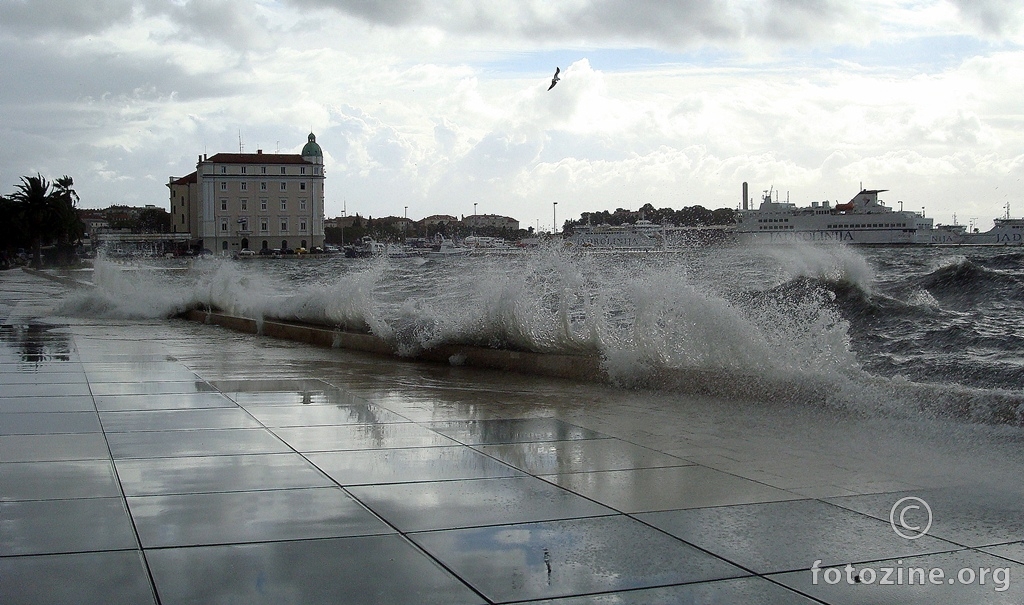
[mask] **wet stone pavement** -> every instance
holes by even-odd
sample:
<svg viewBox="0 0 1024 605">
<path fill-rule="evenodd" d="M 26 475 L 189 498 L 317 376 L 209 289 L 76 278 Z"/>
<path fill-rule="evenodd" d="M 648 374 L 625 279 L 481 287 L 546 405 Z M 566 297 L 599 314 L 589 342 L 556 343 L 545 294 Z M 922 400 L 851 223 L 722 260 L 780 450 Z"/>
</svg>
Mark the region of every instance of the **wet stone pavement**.
<svg viewBox="0 0 1024 605">
<path fill-rule="evenodd" d="M 968 500 L 959 482 L 979 468 L 996 475 L 1004 470 L 970 439 L 959 450 L 941 438 L 888 431 L 872 420 L 835 421 L 827 410 L 791 410 L 404 362 L 266 339 L 182 321 L 61 318 L 54 309 L 64 287 L 9 270 L 0 281 L 0 603 L 308 603 L 453 604 L 538 602 L 560 604 L 1020 603 L 1024 595 L 1024 517 L 1019 493 L 975 484 Z M 895 534 L 888 520 L 891 504 L 909 495 L 931 503 L 935 521 L 927 536 L 911 540 Z M 989 570 L 987 580 L 882 585 L 883 569 Z M 848 583 L 844 565 L 878 574 Z"/>
</svg>

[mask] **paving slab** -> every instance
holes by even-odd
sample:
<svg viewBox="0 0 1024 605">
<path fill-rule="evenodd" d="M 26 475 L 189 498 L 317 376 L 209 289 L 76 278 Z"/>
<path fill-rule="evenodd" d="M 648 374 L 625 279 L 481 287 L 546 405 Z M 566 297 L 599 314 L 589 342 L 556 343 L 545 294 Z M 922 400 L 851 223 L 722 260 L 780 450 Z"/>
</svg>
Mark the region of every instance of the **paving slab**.
<svg viewBox="0 0 1024 605">
<path fill-rule="evenodd" d="M 514 477 L 350 487 L 349 491 L 368 507 L 401 531 L 406 532 L 457 528 L 610 515 L 615 511 L 534 477 L 518 476 Z"/>
<path fill-rule="evenodd" d="M 127 502 L 144 548 L 290 540 L 393 533 L 392 529 L 338 487 L 235 492 L 203 493 L 148 496 L 128 496 Z"/>
<path fill-rule="evenodd" d="M 626 516 L 617 515 L 602 517 L 450 530 L 411 534 L 411 538 L 429 553 L 495 603 L 596 593 L 746 576 L 748 572 Z"/>
<path fill-rule="evenodd" d="M 32 556 L 0 557 L 0 601 L 6 605 L 26 605 L 70 603 L 124 605 L 157 604 L 153 587 L 140 550 L 124 550 L 120 551 L 104 551 L 68 554 L 52 554 Z"/>
<path fill-rule="evenodd" d="M 247 603 L 273 605 L 284 603 L 301 603 L 311 605 L 476 605 L 488 602 L 398 534 L 388 535 L 202 547 L 157 549 L 146 553 L 162 605 L 202 603 Z"/>
</svg>

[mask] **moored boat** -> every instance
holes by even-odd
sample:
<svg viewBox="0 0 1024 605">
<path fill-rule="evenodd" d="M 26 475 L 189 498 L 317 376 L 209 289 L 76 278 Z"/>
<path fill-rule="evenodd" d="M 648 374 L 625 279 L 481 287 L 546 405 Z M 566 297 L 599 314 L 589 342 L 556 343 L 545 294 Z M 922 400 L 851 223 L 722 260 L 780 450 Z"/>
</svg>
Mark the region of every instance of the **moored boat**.
<svg viewBox="0 0 1024 605">
<path fill-rule="evenodd" d="M 422 254 L 428 258 L 433 258 L 459 256 L 467 255 L 473 252 L 472 248 L 466 247 L 458 244 L 449 238 L 440 237 L 429 250 Z"/>
<path fill-rule="evenodd" d="M 356 258 L 378 256 L 385 254 L 386 250 L 385 244 L 375 241 L 371 236 L 363 236 L 358 244 L 351 244 L 344 247 L 345 257 Z"/>
</svg>

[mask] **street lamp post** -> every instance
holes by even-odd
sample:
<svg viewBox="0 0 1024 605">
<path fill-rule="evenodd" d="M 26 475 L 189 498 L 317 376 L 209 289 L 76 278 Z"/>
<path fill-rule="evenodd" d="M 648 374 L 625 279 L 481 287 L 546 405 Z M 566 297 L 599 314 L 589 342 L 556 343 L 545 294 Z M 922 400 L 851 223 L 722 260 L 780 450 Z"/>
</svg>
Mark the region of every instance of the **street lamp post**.
<svg viewBox="0 0 1024 605">
<path fill-rule="evenodd" d="M 552 234 L 554 235 L 557 230 L 557 200 L 553 204 L 553 225 Z"/>
</svg>

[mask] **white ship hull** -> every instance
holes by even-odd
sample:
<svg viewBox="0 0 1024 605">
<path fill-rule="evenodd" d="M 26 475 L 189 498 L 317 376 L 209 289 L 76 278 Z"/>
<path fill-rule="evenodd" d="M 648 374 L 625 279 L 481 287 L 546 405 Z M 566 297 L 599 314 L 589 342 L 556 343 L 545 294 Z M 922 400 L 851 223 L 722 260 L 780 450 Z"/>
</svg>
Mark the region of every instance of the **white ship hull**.
<svg viewBox="0 0 1024 605">
<path fill-rule="evenodd" d="M 919 234 L 914 231 L 906 232 L 902 230 L 880 229 L 795 229 L 791 231 L 765 232 L 736 232 L 736 241 L 740 243 L 756 244 L 831 243 L 853 245 L 906 245 L 924 243 L 920 241 Z"/>
<path fill-rule="evenodd" d="M 798 208 L 793 203 L 772 201 L 770 191 L 766 193 L 759 208 L 754 210 L 740 210 L 733 236 L 739 243 L 772 244 L 811 243 L 818 244 L 879 245 L 900 245 L 929 244 L 934 222 L 920 213 L 893 210 L 878 199 L 877 194 L 885 190 L 863 190 L 849 202 L 832 206 L 829 202 L 815 203 L 808 207 Z"/>
<path fill-rule="evenodd" d="M 964 246 L 1024 246 L 1024 218 L 1010 218 L 1007 211 L 1007 217 L 995 219 L 993 228 L 985 232 L 967 232 L 963 227 L 955 228 L 938 229 L 932 234 L 931 243 L 935 245 Z"/>
</svg>

